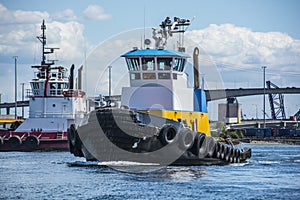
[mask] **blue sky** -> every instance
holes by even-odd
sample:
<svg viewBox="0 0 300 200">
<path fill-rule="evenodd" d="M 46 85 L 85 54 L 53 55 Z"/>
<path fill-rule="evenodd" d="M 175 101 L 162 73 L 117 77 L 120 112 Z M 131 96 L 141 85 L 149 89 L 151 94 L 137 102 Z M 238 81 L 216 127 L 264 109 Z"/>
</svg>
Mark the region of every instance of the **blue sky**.
<svg viewBox="0 0 300 200">
<path fill-rule="evenodd" d="M 191 18 L 196 15 L 196 19 L 193 23 L 194 28 L 204 28 L 213 23 L 218 24 L 230 23 L 239 26 L 248 27 L 252 30 L 261 32 L 278 31 L 286 33 L 296 39 L 300 39 L 300 28 L 298 20 L 299 16 L 300 2 L 297 0 L 228 0 L 224 1 L 218 0 L 209 0 L 205 1 L 201 0 L 174 1 L 166 0 L 163 1 L 159 0 L 130 0 L 126 1 L 114 0 L 80 0 L 47 0 L 43 1 L 35 0 L 0 0 L 1 3 L 11 10 L 38 11 L 46 12 L 53 14 L 68 9 L 73 10 L 79 21 L 85 25 L 86 35 L 95 42 L 100 41 L 102 38 L 118 32 L 133 28 L 144 26 L 144 12 L 146 20 L 146 26 L 151 26 L 162 19 L 165 15 L 176 16 L 183 16 Z M 83 15 L 83 11 L 89 5 L 100 5 L 106 13 L 112 16 L 109 20 L 95 21 L 87 20 Z M 98 29 L 97 34 L 94 32 Z"/>
<path fill-rule="evenodd" d="M 39 63 L 39 51 L 35 36 L 39 34 L 39 28 L 43 17 L 46 21 L 48 38 L 49 43 L 61 46 L 59 58 L 64 65 L 69 66 L 71 62 L 77 65 L 81 65 L 85 53 L 90 54 L 91 50 L 97 48 L 98 44 L 124 31 L 145 27 L 155 27 L 167 16 L 177 16 L 190 19 L 196 16 L 186 34 L 203 48 L 215 63 L 225 83 L 225 87 L 262 87 L 261 65 L 267 65 L 267 78 L 281 86 L 291 86 L 300 87 L 300 40 L 300 1 L 296 0 L 228 0 L 224 1 L 212 0 L 207 1 L 195 0 L 188 1 L 154 0 L 130 0 L 126 1 L 114 0 L 84 0 L 79 1 L 69 0 L 0 0 L 0 84 L 0 91 L 3 101 L 13 101 L 12 91 L 14 87 L 4 83 L 13 82 L 13 63 L 12 56 L 19 55 L 19 82 L 27 82 L 32 78 L 33 72 L 29 65 Z M 260 110 L 262 96 L 247 98 L 240 98 L 244 111 L 250 118 L 254 116 L 253 105 L 258 104 Z M 294 114 L 300 106 L 299 95 L 286 95 L 287 115 Z"/>
</svg>

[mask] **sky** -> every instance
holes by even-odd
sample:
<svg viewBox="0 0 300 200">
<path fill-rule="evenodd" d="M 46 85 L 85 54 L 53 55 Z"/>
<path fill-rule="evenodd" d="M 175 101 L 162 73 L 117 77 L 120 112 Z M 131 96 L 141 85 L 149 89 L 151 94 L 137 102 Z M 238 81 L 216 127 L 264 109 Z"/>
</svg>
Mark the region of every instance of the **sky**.
<svg viewBox="0 0 300 200">
<path fill-rule="evenodd" d="M 114 0 L 42 0 L 0 0 L 0 90 L 2 102 L 12 102 L 14 98 L 14 63 L 13 56 L 18 56 L 18 98 L 21 98 L 21 83 L 26 83 L 25 87 L 29 88 L 28 81 L 33 78 L 33 69 L 29 66 L 40 63 L 40 43 L 36 38 L 40 33 L 40 26 L 43 19 L 45 19 L 48 46 L 61 48 L 55 53 L 54 58 L 60 60 L 57 64 L 69 67 L 73 63 L 78 67 L 83 65 L 87 67 L 85 86 L 90 96 L 100 93 L 107 94 L 106 67 L 112 63 L 117 66 L 123 62 L 117 60 L 118 56 L 134 46 L 140 46 L 140 41 L 144 30 L 148 31 L 150 27 L 157 27 L 166 16 L 192 19 L 192 23 L 185 35 L 188 45 L 201 47 L 203 53 L 202 72 L 206 84 L 205 89 L 261 87 L 263 83 L 261 66 L 267 66 L 266 73 L 266 79 L 281 87 L 300 87 L 300 20 L 300 1 L 296 0 L 229 0 L 225 1 L 217 0 L 188 0 L 184 1 L 164 0 L 130 0 L 126 1 Z M 242 105 L 242 110 L 246 118 L 262 117 L 262 96 L 254 96 L 237 98 Z M 300 107 L 300 95 L 285 95 L 286 116 L 293 115 Z M 125 69 L 113 67 L 114 88 L 119 87 L 128 80 Z M 210 114 L 215 120 L 217 113 L 217 104 L 224 101 L 209 103 Z M 266 113 L 270 113 L 268 105 Z M 147 32 L 146 37 L 151 37 Z"/>
</svg>

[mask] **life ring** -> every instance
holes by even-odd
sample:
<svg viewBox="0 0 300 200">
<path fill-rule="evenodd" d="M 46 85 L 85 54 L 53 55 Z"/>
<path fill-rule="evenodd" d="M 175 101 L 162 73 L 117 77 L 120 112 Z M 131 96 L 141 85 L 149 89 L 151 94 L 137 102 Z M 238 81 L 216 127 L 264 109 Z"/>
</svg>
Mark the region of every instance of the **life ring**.
<svg viewBox="0 0 300 200">
<path fill-rule="evenodd" d="M 174 125 L 170 124 L 165 124 L 167 125 L 164 125 L 161 129 L 159 133 L 159 137 L 158 135 L 160 142 L 164 145 L 166 145 L 174 142 L 176 138 L 177 133 L 177 129 Z"/>
<path fill-rule="evenodd" d="M 37 148 L 39 146 L 40 142 L 37 136 L 33 135 L 29 136 L 25 139 L 25 144 L 28 149 L 33 150 Z"/>
<path fill-rule="evenodd" d="M 179 131 L 179 148 L 183 150 L 187 150 L 187 149 L 191 148 L 194 142 L 194 134 L 189 130 L 191 129 L 185 128 L 184 128 Z"/>
<path fill-rule="evenodd" d="M 11 150 L 17 149 L 22 143 L 22 142 L 21 138 L 17 135 L 13 135 L 15 136 L 10 137 L 7 142 L 9 147 L 11 148 Z"/>
</svg>

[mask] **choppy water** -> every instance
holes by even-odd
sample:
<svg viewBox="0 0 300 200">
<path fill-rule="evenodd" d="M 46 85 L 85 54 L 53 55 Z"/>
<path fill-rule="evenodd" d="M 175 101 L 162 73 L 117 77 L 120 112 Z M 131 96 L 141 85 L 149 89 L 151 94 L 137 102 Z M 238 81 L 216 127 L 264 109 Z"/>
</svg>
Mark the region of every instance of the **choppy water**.
<svg viewBox="0 0 300 200">
<path fill-rule="evenodd" d="M 280 145 L 252 145 L 253 155 L 249 162 L 224 166 L 173 167 L 169 167 L 148 173 L 144 174 L 132 174 L 120 172 L 106 167 L 94 165 L 84 165 L 83 159 L 74 157 L 67 152 L 0 152 L 0 199 L 300 199 L 300 146 Z M 71 166 L 70 164 L 79 163 L 79 166 Z"/>
</svg>

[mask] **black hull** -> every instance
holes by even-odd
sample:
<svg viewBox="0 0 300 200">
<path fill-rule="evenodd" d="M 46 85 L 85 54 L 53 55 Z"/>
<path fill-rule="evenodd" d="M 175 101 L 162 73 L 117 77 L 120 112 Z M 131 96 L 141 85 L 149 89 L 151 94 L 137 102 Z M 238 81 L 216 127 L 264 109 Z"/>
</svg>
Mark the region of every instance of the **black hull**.
<svg viewBox="0 0 300 200">
<path fill-rule="evenodd" d="M 216 141 L 212 138 L 200 133 L 191 131 L 183 123 L 152 116 L 146 114 L 133 112 L 125 109 L 120 109 L 104 108 L 90 113 L 88 118 L 84 124 L 80 125 L 77 129 L 72 125 L 68 131 L 68 136 L 70 152 L 79 157 L 84 157 L 89 161 L 129 161 L 143 163 L 155 163 L 161 165 L 175 165 L 179 166 L 202 165 L 225 165 L 225 164 L 242 162 L 251 157 L 251 149 L 236 149 L 229 140 L 227 144 Z"/>
</svg>

